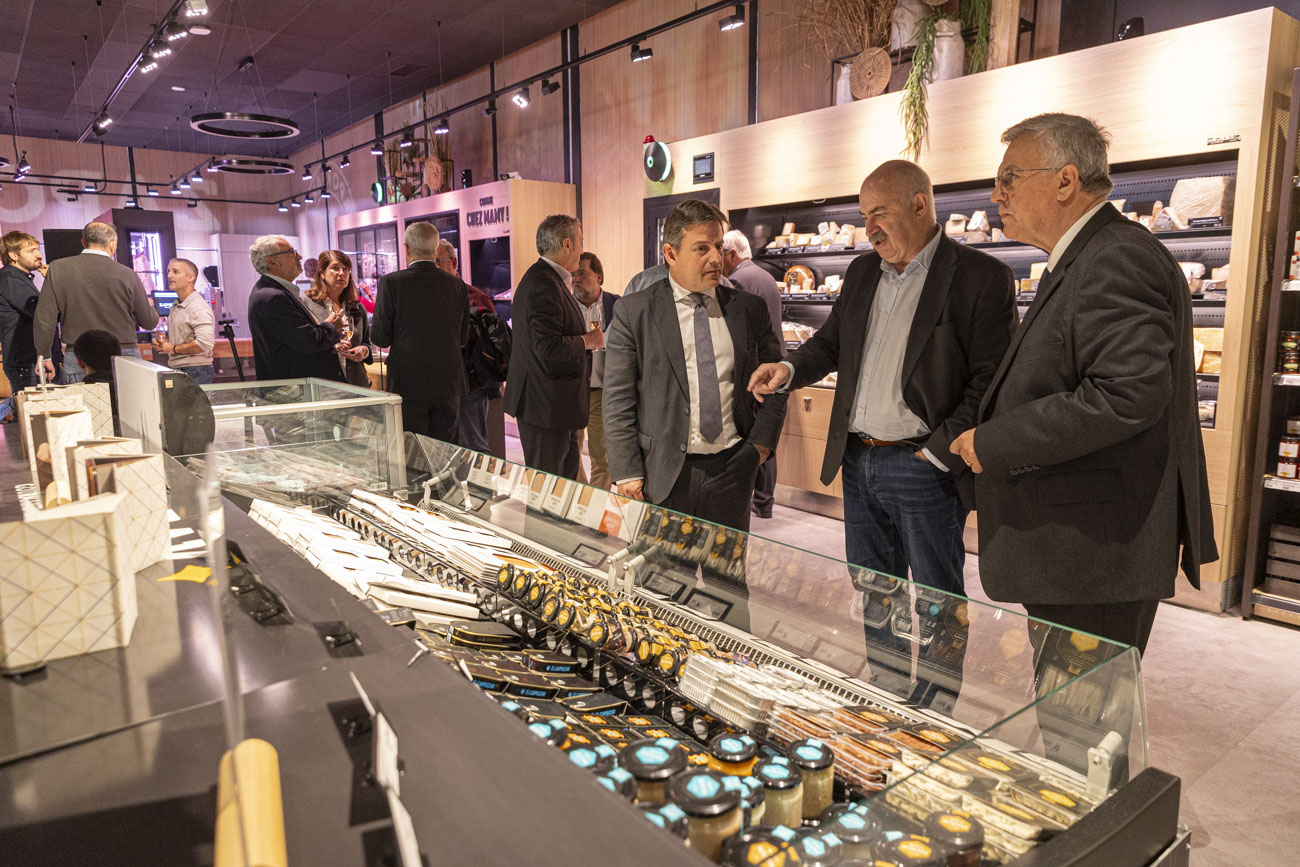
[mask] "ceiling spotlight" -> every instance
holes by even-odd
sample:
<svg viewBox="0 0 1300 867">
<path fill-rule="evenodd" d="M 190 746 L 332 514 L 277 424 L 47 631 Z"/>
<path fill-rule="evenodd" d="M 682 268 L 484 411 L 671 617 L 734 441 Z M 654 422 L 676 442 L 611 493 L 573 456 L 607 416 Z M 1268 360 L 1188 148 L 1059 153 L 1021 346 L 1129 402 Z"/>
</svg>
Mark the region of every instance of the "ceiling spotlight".
<svg viewBox="0 0 1300 867">
<path fill-rule="evenodd" d="M 198 203 L 197 199 L 189 199 L 187 202 L 187 207 L 192 208 L 198 208 Z"/>
<path fill-rule="evenodd" d="M 323 174 L 327 174 L 333 171 L 331 167 L 328 163 L 322 163 L 321 167 Z"/>
<path fill-rule="evenodd" d="M 206 0 L 186 0 L 183 4 L 184 13 L 185 17 L 192 18 L 199 18 L 207 15 L 209 10 Z"/>
<path fill-rule="evenodd" d="M 436 122 L 433 130 L 435 135 L 447 135 L 450 131 L 447 117 L 441 117 Z"/>
<path fill-rule="evenodd" d="M 149 50 L 149 54 L 154 60 L 158 60 L 164 58 L 172 53 L 172 49 L 165 44 L 155 41 Z"/>
<path fill-rule="evenodd" d="M 141 73 L 148 73 L 158 69 L 158 62 L 150 60 L 141 64 L 139 68 Z"/>
<path fill-rule="evenodd" d="M 719 20 L 718 26 L 721 31 L 727 31 L 737 29 L 744 26 L 745 22 L 745 13 L 743 4 L 737 4 L 734 13 Z"/>
<path fill-rule="evenodd" d="M 185 38 L 189 35 L 188 29 L 174 21 L 166 26 L 163 32 L 168 42 L 173 42 Z"/>
<path fill-rule="evenodd" d="M 321 196 L 321 200 L 327 200 L 333 197 L 332 195 L 327 189 L 322 191 Z"/>
<path fill-rule="evenodd" d="M 31 170 L 31 166 L 26 157 L 25 149 L 21 155 L 18 163 L 16 167 L 16 174 L 21 176 L 26 174 Z"/>
<path fill-rule="evenodd" d="M 526 85 L 512 96 L 512 100 L 518 107 L 523 108 L 527 107 L 530 101 L 529 92 L 529 87 Z"/>
<path fill-rule="evenodd" d="M 191 184 L 188 178 L 182 176 L 178 184 L 181 189 L 191 189 Z"/>
<path fill-rule="evenodd" d="M 202 24 L 197 24 L 189 27 L 189 31 L 191 35 L 202 36 L 207 36 L 211 34 L 212 30 L 209 26 Z"/>
<path fill-rule="evenodd" d="M 217 166 L 210 160 L 206 167 L 206 171 L 210 173 L 216 173 L 218 170 Z"/>
<path fill-rule="evenodd" d="M 95 182 L 88 181 L 83 184 L 83 191 L 89 193 L 98 191 Z"/>
<path fill-rule="evenodd" d="M 195 169 L 190 178 L 191 184 L 204 182 L 204 179 L 199 171 Z"/>
<path fill-rule="evenodd" d="M 284 202 L 280 202 L 277 207 L 277 211 L 283 213 L 288 212 L 289 208 Z"/>
<path fill-rule="evenodd" d="M 176 196 L 181 195 L 181 191 L 174 181 L 171 186 L 169 191 L 171 195 Z"/>
<path fill-rule="evenodd" d="M 348 168 L 351 163 L 350 158 L 350 154 L 345 153 L 343 157 L 340 162 L 340 168 Z"/>
<path fill-rule="evenodd" d="M 126 200 L 125 207 L 131 209 L 140 208 L 138 201 L 133 197 L 131 197 Z"/>
<path fill-rule="evenodd" d="M 148 185 L 146 188 L 147 195 L 150 197 L 158 197 L 160 194 L 158 190 Z"/>
<path fill-rule="evenodd" d="M 12 180 L 16 182 L 20 182 L 24 179 L 25 175 L 16 173 Z"/>
<path fill-rule="evenodd" d="M 481 112 L 482 116 L 486 118 L 495 114 L 497 110 L 495 99 L 489 99 Z"/>
<path fill-rule="evenodd" d="M 105 112 L 101 112 L 96 118 L 92 125 L 95 134 L 100 136 L 104 135 L 108 128 L 113 122 L 112 118 Z"/>
<path fill-rule="evenodd" d="M 382 156 L 385 151 L 383 143 L 379 141 L 375 141 L 370 148 L 370 154 L 374 156 Z"/>
<path fill-rule="evenodd" d="M 301 179 L 305 182 L 313 180 L 313 175 L 310 166 L 305 166 L 302 174 Z"/>
<path fill-rule="evenodd" d="M 68 195 L 66 199 L 67 202 L 75 202 L 79 201 L 79 195 L 75 194 Z"/>
<path fill-rule="evenodd" d="M 412 136 L 408 133 L 401 138 L 399 145 L 400 148 L 405 149 L 412 147 L 414 143 Z"/>
<path fill-rule="evenodd" d="M 559 82 L 555 82 L 544 78 L 541 84 L 541 91 L 543 95 L 550 95 L 559 90 L 560 86 Z"/>
<path fill-rule="evenodd" d="M 315 198 L 309 193 L 303 197 L 303 204 L 311 204 L 315 202 Z"/>
<path fill-rule="evenodd" d="M 175 92 L 185 92 L 186 88 L 181 85 L 172 85 L 170 89 Z"/>
<path fill-rule="evenodd" d="M 301 208 L 301 203 L 295 199 L 290 202 L 290 206 L 294 208 Z"/>
<path fill-rule="evenodd" d="M 651 48 L 641 48 L 638 43 L 633 43 L 631 47 L 631 58 L 632 62 L 639 62 L 650 59 L 654 56 Z"/>
</svg>

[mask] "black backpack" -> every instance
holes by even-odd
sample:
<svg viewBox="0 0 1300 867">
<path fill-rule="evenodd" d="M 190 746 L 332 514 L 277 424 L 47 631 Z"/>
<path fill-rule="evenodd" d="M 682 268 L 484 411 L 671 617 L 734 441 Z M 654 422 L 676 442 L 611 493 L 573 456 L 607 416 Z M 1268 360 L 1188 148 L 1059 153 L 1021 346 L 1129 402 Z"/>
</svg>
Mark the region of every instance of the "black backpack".
<svg viewBox="0 0 1300 867">
<path fill-rule="evenodd" d="M 511 329 L 495 312 L 486 308 L 471 307 L 470 312 L 471 329 L 465 351 L 466 367 L 470 389 L 477 389 L 506 381 L 512 345 Z"/>
</svg>

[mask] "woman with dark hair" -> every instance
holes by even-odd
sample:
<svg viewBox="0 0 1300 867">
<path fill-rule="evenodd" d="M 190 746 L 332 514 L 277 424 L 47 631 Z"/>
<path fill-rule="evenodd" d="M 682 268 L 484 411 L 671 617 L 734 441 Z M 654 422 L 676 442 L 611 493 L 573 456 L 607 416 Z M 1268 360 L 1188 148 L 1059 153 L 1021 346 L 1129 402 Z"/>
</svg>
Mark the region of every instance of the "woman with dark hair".
<svg viewBox="0 0 1300 867">
<path fill-rule="evenodd" d="M 370 342 L 370 327 L 367 313 L 358 300 L 352 273 L 352 262 L 346 254 L 338 250 L 326 250 L 318 256 L 318 269 L 303 300 L 307 308 L 318 321 L 324 321 L 333 311 L 342 308 L 344 315 L 340 328 L 342 339 L 353 347 L 340 353 L 347 382 L 364 388 L 370 385 L 364 363 L 374 356 L 374 349 Z"/>
</svg>

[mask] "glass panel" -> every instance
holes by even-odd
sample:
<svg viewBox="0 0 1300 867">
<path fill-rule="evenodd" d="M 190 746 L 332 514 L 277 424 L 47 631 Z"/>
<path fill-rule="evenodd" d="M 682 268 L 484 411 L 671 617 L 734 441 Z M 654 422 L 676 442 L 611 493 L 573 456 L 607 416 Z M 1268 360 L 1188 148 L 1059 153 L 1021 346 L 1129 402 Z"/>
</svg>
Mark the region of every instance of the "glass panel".
<svg viewBox="0 0 1300 867">
<path fill-rule="evenodd" d="M 221 442 L 219 425 L 216 471 L 223 492 L 240 497 L 319 505 L 346 500 L 354 489 L 383 490 L 392 488 L 385 436 L 348 436 L 337 430 L 326 433 L 321 425 L 304 433 L 302 441 L 285 441 L 279 428 L 265 432 L 278 439 L 268 446 L 258 433 L 259 445 L 240 448 L 231 446 L 231 441 Z M 194 473 L 202 475 L 206 467 L 206 455 L 199 454 L 178 457 L 179 461 Z"/>
<path fill-rule="evenodd" d="M 396 224 L 389 224 L 376 227 L 375 234 L 376 274 L 380 276 L 398 270 L 398 245 Z"/>
</svg>

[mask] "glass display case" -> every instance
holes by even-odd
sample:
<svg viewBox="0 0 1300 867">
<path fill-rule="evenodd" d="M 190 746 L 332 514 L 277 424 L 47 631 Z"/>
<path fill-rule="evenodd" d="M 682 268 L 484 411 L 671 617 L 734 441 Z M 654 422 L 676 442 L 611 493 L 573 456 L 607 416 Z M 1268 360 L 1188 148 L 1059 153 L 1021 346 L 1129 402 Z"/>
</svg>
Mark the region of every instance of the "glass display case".
<svg viewBox="0 0 1300 867">
<path fill-rule="evenodd" d="M 214 445 L 218 453 L 238 453 L 239 457 L 221 463 L 222 483 L 227 490 L 243 488 L 250 494 L 268 490 L 284 493 L 399 489 L 405 486 L 405 466 L 402 456 L 401 400 L 399 396 L 332 381 L 309 379 L 222 383 L 202 386 L 212 406 L 215 425 Z M 190 455 L 181 460 L 194 468 L 203 460 L 203 455 Z"/>
<path fill-rule="evenodd" d="M 725 735 L 752 737 L 766 757 L 788 755 L 809 737 L 833 754 L 833 784 L 825 786 L 826 801 L 863 803 L 897 833 L 922 833 L 926 818 L 948 809 L 978 817 L 985 831 L 984 856 L 1002 864 L 1020 858 L 1044 841 L 1067 853 L 1072 835 L 1096 837 L 1095 807 L 1150 790 L 1129 781 L 1174 780 L 1157 797 L 1174 805 L 1151 820 L 1145 804 L 1125 808 L 1135 818 L 1118 823 L 1156 853 L 1174 839 L 1178 782 L 1149 766 L 1139 660 L 1136 650 L 976 600 L 957 597 L 751 534 L 744 533 L 410 433 L 405 438 L 406 485 L 398 491 L 333 491 L 324 512 L 362 539 L 385 549 L 404 577 L 384 578 L 380 572 L 326 573 L 385 616 L 412 621 L 424 645 L 501 700 L 544 695 L 534 708 L 558 708 L 574 738 L 621 748 L 646 733 L 630 720 L 659 725 L 705 765 L 710 743 Z M 570 679 L 511 675 L 492 646 L 457 640 L 438 600 L 422 608 L 423 592 L 473 602 L 484 630 L 501 629 L 526 653 L 553 653 L 571 661 Z M 233 466 L 248 466 L 258 455 L 240 449 L 221 456 Z M 284 455 L 331 458 L 309 446 Z M 303 556 L 327 559 L 312 545 Z"/>
</svg>

